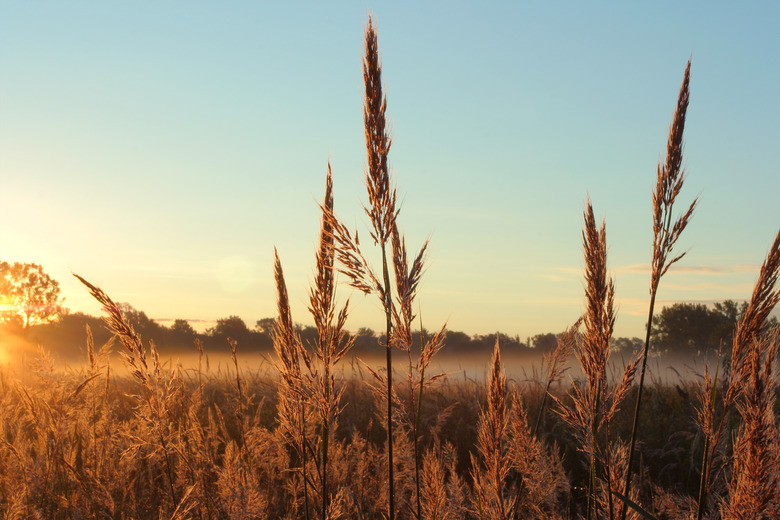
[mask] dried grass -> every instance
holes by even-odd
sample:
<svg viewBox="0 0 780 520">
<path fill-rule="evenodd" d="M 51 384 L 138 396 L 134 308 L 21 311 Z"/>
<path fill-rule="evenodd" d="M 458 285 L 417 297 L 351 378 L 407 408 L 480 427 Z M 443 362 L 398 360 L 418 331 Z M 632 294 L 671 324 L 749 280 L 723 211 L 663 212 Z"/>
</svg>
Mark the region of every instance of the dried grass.
<svg viewBox="0 0 780 520">
<path fill-rule="evenodd" d="M 328 166 L 313 284 L 309 291 L 309 308 L 318 332 L 314 344 L 304 344 L 296 331 L 279 254 L 273 258 L 279 316 L 273 333 L 277 373 L 267 377 L 239 370 L 240 344 L 229 339 L 233 368 L 215 373 L 203 369 L 204 345 L 197 343 L 197 374 L 163 366 L 154 343 L 145 344 L 107 293 L 76 275 L 104 309 L 106 325 L 118 340 L 130 379 L 115 376 L 108 359 L 112 341 L 96 350 L 90 329 L 85 330 L 85 367 L 74 373 L 56 372 L 44 350 L 25 372 L 26 381 L 17 380 L 0 369 L 0 517 L 8 519 L 262 519 L 269 518 L 374 519 L 385 518 L 444 519 L 589 518 L 645 518 L 780 518 L 780 444 L 776 413 L 778 391 L 775 373 L 780 331 L 767 328 L 767 317 L 780 301 L 780 232 L 770 249 L 744 316 L 740 319 L 725 371 L 706 369 L 697 387 L 658 388 L 647 397 L 651 409 L 665 409 L 673 396 L 680 414 L 696 409 L 688 421 L 697 424 L 704 442 L 656 449 L 683 451 L 692 468 L 701 454 L 699 494 L 695 497 L 650 481 L 647 467 L 632 471 L 648 346 L 646 341 L 630 440 L 616 425 L 631 422 L 621 408 L 632 385 L 640 359 L 629 362 L 616 379 L 608 376 L 609 350 L 615 321 L 614 286 L 608 274 L 605 224 L 598 226 L 589 201 L 584 212 L 585 315 L 559 338 L 558 347 L 545 358 L 546 378 L 536 386 L 507 383 L 497 339 L 486 386 L 471 380 L 455 381 L 430 372 L 432 359 L 445 343 L 445 327 L 427 336 L 421 323 L 420 355 L 413 355 L 414 307 L 428 246 L 411 256 L 398 225 L 397 197 L 386 163 L 391 141 L 386 126 L 376 29 L 369 18 L 364 53 L 367 212 L 371 237 L 383 256 L 382 272 L 375 272 L 364 255 L 358 237 L 335 216 L 331 170 Z M 698 201 L 676 218 L 672 210 L 684 181 L 682 139 L 688 100 L 689 62 L 670 131 L 665 164 L 659 165 L 653 201 L 654 227 L 650 317 L 661 277 L 683 256 L 672 252 Z M 347 306 L 336 307 L 336 271 L 355 289 L 378 296 L 386 317 L 386 372 L 368 368 L 373 384 L 358 376 L 340 380 L 336 368 L 352 345 L 346 332 Z M 404 351 L 408 359 L 407 384 L 393 386 L 392 349 Z M 573 351 L 585 377 L 558 391 L 566 360 Z M 524 400 L 540 404 L 533 428 L 529 426 Z M 544 418 L 548 397 L 554 401 L 557 414 Z M 643 437 L 664 437 L 663 432 L 643 431 Z"/>
</svg>

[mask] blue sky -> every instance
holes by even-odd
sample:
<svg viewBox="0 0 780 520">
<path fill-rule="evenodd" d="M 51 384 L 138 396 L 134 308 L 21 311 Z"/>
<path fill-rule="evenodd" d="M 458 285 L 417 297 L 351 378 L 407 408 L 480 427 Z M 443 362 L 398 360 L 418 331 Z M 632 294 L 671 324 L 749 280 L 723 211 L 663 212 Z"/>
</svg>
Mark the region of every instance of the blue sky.
<svg viewBox="0 0 780 520">
<path fill-rule="evenodd" d="M 419 294 L 423 317 L 431 327 L 448 319 L 451 329 L 483 334 L 498 330 L 523 336 L 562 329 L 582 310 L 581 212 L 589 194 L 597 215 L 605 219 L 619 308 L 617 334 L 641 337 L 647 308 L 651 232 L 650 197 L 687 59 L 692 56 L 691 102 L 686 129 L 687 182 L 681 198 L 684 204 L 700 194 L 701 204 L 678 246 L 689 253 L 661 282 L 660 303 L 748 298 L 760 264 L 780 225 L 780 100 L 780 9 L 773 3 L 677 2 L 495 2 L 488 4 L 457 2 L 144 2 L 71 2 L 2 2 L 0 12 L 0 258 L 41 263 L 61 284 L 71 310 L 99 311 L 69 272 L 73 271 L 153 317 L 209 320 L 238 313 L 250 324 L 275 312 L 271 256 L 276 245 L 284 263 L 296 321 L 310 323 L 305 307 L 318 229 L 317 201 L 322 195 L 328 159 L 333 165 L 337 212 L 349 223 L 365 230 L 361 72 L 363 28 L 370 11 L 378 27 L 393 144 L 389 159 L 403 203 L 400 222 L 413 248 L 431 237 L 430 260 Z M 353 301 L 352 327 L 382 327 L 378 303 L 342 288 L 340 298 Z"/>
</svg>

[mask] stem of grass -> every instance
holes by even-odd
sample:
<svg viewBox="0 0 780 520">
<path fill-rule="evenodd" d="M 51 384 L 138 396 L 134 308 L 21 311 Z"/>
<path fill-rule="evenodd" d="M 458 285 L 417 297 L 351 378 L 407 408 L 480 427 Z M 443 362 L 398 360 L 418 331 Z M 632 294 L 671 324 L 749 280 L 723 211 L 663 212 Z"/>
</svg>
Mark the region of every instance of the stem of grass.
<svg viewBox="0 0 780 520">
<path fill-rule="evenodd" d="M 393 446 L 392 409 L 392 343 L 391 336 L 392 332 L 391 295 L 391 289 L 386 249 L 386 245 L 383 241 L 381 249 L 382 249 L 383 270 L 384 294 L 385 301 L 384 305 L 386 320 L 386 357 L 387 379 L 387 421 L 388 477 L 388 505 L 389 509 L 388 514 L 390 520 L 395 520 L 394 473 Z"/>
<path fill-rule="evenodd" d="M 415 473 L 416 487 L 417 516 L 418 520 L 422 518 L 421 508 L 420 483 L 420 464 L 419 441 L 419 428 L 424 385 L 425 369 L 425 364 L 421 364 L 420 380 L 419 385 L 419 391 L 413 432 L 414 436 Z M 420 312 L 420 335 L 421 339 L 420 354 L 421 358 L 425 350 L 425 332 L 423 326 L 422 317 Z"/>
</svg>

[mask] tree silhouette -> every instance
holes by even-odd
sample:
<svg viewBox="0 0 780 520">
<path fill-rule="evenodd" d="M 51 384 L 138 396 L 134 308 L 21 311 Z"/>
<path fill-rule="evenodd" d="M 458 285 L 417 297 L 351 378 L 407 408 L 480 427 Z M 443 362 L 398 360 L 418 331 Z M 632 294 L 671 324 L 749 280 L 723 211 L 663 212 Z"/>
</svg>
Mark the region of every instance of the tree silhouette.
<svg viewBox="0 0 780 520">
<path fill-rule="evenodd" d="M 218 319 L 215 326 L 207 330 L 207 334 L 208 334 L 214 337 L 225 338 L 229 338 L 237 340 L 241 340 L 245 338 L 249 335 L 250 331 L 243 319 L 236 315 L 230 315 L 232 316 Z"/>
<path fill-rule="evenodd" d="M 611 348 L 616 354 L 632 355 L 640 351 L 643 347 L 644 343 L 639 337 L 616 337 L 613 341 Z"/>
<path fill-rule="evenodd" d="M 170 328 L 172 333 L 173 333 L 174 337 L 189 340 L 191 340 L 195 338 L 197 334 L 194 328 L 190 324 L 187 320 L 181 319 L 175 319 L 173 323 Z"/>
<path fill-rule="evenodd" d="M 0 262 L 0 296 L 6 308 L 0 312 L 0 318 L 3 322 L 20 323 L 26 331 L 32 324 L 51 321 L 64 312 L 63 300 L 60 296 L 59 282 L 55 280 L 45 273 L 40 265 L 32 263 L 16 263 Z"/>
<path fill-rule="evenodd" d="M 162 338 L 165 330 L 163 326 L 147 316 L 145 312 L 137 309 L 128 303 L 123 302 L 116 304 L 120 311 L 126 322 L 132 326 L 136 333 L 140 335 L 145 340 L 147 339 Z"/>
<path fill-rule="evenodd" d="M 256 321 L 255 327 L 259 332 L 269 334 L 269 335 L 273 333 L 276 321 L 276 318 L 263 318 Z"/>
<path fill-rule="evenodd" d="M 667 352 L 697 352 L 714 351 L 722 347 L 727 347 L 731 344 L 737 321 L 746 309 L 746 302 L 738 303 L 731 300 L 727 300 L 713 304 L 712 309 L 703 304 L 687 303 L 677 303 L 671 306 L 663 308 L 661 312 L 653 317 L 653 345 L 654 349 Z"/>
<path fill-rule="evenodd" d="M 548 352 L 553 350 L 557 345 L 557 335 L 552 333 L 544 333 L 542 334 L 538 334 L 533 337 L 531 341 L 534 349 L 538 352 Z"/>
</svg>

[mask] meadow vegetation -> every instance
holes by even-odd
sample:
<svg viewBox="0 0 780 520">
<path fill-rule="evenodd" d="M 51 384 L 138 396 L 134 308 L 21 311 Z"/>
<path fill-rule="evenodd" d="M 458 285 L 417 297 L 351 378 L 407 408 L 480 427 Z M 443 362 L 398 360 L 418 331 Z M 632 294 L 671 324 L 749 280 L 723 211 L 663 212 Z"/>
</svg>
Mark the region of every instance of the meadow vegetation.
<svg viewBox="0 0 780 520">
<path fill-rule="evenodd" d="M 646 518 L 749 519 L 780 518 L 780 445 L 777 416 L 780 402 L 775 374 L 780 331 L 768 318 L 780 299 L 780 232 L 761 267 L 751 299 L 735 318 L 736 326 L 720 358 L 696 378 L 669 385 L 654 379 L 648 362 L 656 293 L 665 272 L 683 256 L 673 251 L 696 207 L 696 200 L 677 213 L 674 205 L 683 188 L 683 133 L 689 94 L 690 62 L 686 68 L 670 131 L 666 160 L 659 165 L 651 201 L 654 239 L 650 253 L 652 269 L 646 337 L 626 363 L 614 363 L 615 290 L 607 265 L 606 224 L 597 222 L 589 200 L 585 204 L 583 233 L 585 314 L 554 341 L 537 370 L 524 379 L 507 378 L 501 336 L 495 335 L 487 379 L 449 378 L 433 370 L 432 362 L 447 340 L 443 324 L 428 333 L 415 311 L 415 296 L 424 268 L 427 244 L 411 255 L 399 226 L 400 214 L 387 160 L 390 147 L 376 31 L 369 18 L 364 58 L 368 238 L 364 242 L 335 214 L 333 181 L 328 164 L 309 310 L 316 327 L 304 338 L 291 316 L 281 254 L 274 253 L 278 316 L 268 327 L 274 351 L 273 365 L 241 369 L 241 339 L 224 338 L 233 365 L 214 370 L 204 363 L 206 348 L 195 335 L 192 348 L 198 355 L 197 368 L 165 365 L 154 342 L 144 341 L 121 306 L 88 280 L 76 275 L 102 307 L 110 337 L 96 344 L 89 326 L 79 338 L 87 360 L 83 370 L 57 371 L 44 349 L 24 366 L 0 370 L 0 516 L 9 519 L 277 519 L 395 519 Z M 383 369 L 354 362 L 343 372 L 356 338 L 346 332 L 349 304 L 337 304 L 335 273 L 340 272 L 354 289 L 378 297 L 387 326 L 378 340 L 385 356 Z M 121 350 L 125 375 L 119 375 L 108 354 L 115 347 Z M 378 271 L 365 258 L 375 255 L 383 261 Z M 565 377 L 574 361 L 577 378 Z"/>
</svg>

